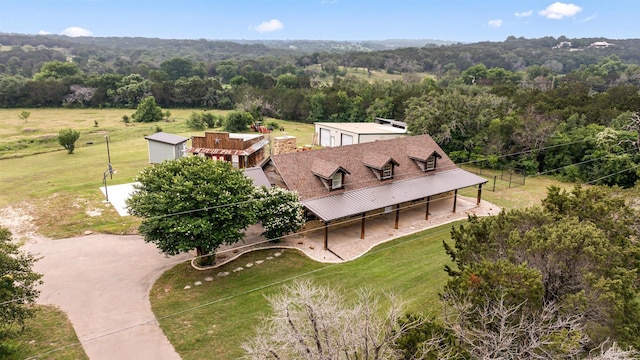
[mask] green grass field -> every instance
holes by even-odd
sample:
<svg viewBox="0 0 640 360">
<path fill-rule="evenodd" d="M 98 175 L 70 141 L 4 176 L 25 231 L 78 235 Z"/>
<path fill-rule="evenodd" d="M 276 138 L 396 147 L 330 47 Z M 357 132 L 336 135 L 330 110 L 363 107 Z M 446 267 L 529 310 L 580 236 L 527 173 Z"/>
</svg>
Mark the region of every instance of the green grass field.
<svg viewBox="0 0 640 360">
<path fill-rule="evenodd" d="M 117 171 L 112 180 L 107 180 L 109 185 L 131 182 L 139 170 L 149 165 L 145 135 L 154 133 L 157 125 L 164 131 L 185 136 L 203 134 L 188 129 L 184 122 L 194 110 L 189 109 L 171 110 L 171 121 L 151 124 L 134 123 L 127 125 L 122 122 L 122 116 L 131 114 L 134 110 L 120 109 L 101 110 L 97 109 L 27 109 L 31 114 L 25 123 L 17 115 L 24 109 L 0 109 L 0 209 L 8 207 L 17 208 L 33 217 L 33 222 L 38 233 L 55 239 L 80 235 L 87 230 L 108 233 L 130 233 L 135 231 L 139 221 L 133 218 L 121 218 L 110 205 L 103 203 L 104 198 L 99 189 L 102 185 L 104 171 L 108 168 L 105 134 L 109 136 L 112 165 Z M 35 320 L 28 323 L 26 332 L 11 342 L 17 348 L 14 359 L 21 359 L 62 347 L 66 347 L 43 357 L 47 359 L 82 359 L 86 357 L 64 313 L 52 307 L 41 307 Z M 276 120 L 285 129 L 287 134 L 297 137 L 299 146 L 312 142 L 313 125 Z M 81 133 L 74 154 L 70 155 L 53 139 L 62 128 L 71 128 Z M 279 131 L 269 135 L 281 136 Z M 55 326 L 56 332 L 51 331 Z"/>
<path fill-rule="evenodd" d="M 21 333 L 19 337 L 10 339 L 6 344 L 13 350 L 8 354 L 3 355 L 0 351 L 0 358 L 8 360 L 20 360 L 35 357 L 39 359 L 58 360 L 79 360 L 88 359 L 76 336 L 71 324 L 67 318 L 65 313 L 53 306 L 38 305 L 35 317 L 27 320 L 25 326 L 25 330 Z"/>
<path fill-rule="evenodd" d="M 99 110 L 95 109 L 30 109 L 31 114 L 26 123 L 18 119 L 19 109 L 0 109 L 0 149 L 11 148 L 0 152 L 0 169 L 0 207 L 15 206 L 29 209 L 34 217 L 34 222 L 41 234 L 54 238 L 75 236 L 88 231 L 122 234 L 132 232 L 139 222 L 134 218 L 120 218 L 110 205 L 102 202 L 104 198 L 99 189 L 103 183 L 103 176 L 108 164 L 105 136 L 109 135 L 111 162 L 117 173 L 107 183 L 111 185 L 131 182 L 140 170 L 148 165 L 147 143 L 143 136 L 154 133 L 157 125 L 164 131 L 184 136 L 203 135 L 199 132 L 189 131 L 184 122 L 194 110 L 172 110 L 171 121 L 150 124 L 134 123 L 127 125 L 122 122 L 122 115 L 133 112 L 120 109 Z M 42 143 L 28 143 L 34 139 L 54 137 L 61 128 L 72 128 L 82 133 L 73 154 L 68 154 L 55 140 Z M 311 144 L 314 125 L 276 120 L 288 135 L 296 136 L 299 145 Z M 26 148 L 16 149 L 17 144 L 28 142 Z M 268 136 L 280 136 L 282 132 L 276 131 Z"/>
<path fill-rule="evenodd" d="M 183 359 L 235 359 L 243 355 L 240 344 L 253 334 L 253 329 L 261 317 L 269 311 L 264 295 L 277 291 L 282 284 L 299 278 L 310 279 L 319 284 L 325 284 L 345 292 L 348 296 L 353 295 L 353 291 L 362 287 L 370 287 L 376 294 L 391 293 L 398 295 L 404 300 L 409 311 L 435 315 L 441 310 L 436 297 L 446 280 L 443 266 L 449 261 L 443 250 L 442 241 L 448 239 L 451 225 L 445 225 L 378 246 L 369 253 L 355 261 L 335 265 L 321 264 L 311 260 L 294 250 L 284 250 L 282 256 L 267 261 L 277 250 L 265 250 L 245 254 L 237 260 L 218 269 L 198 272 L 188 264 L 179 265 L 168 271 L 157 281 L 151 292 L 152 307 L 164 331 Z M 240 272 L 232 272 L 236 268 L 257 260 L 265 260 L 261 265 L 255 265 Z M 219 278 L 218 273 L 225 271 L 230 272 L 229 276 Z M 194 281 L 203 281 L 201 286 L 194 286 Z M 212 282 L 204 281 L 205 277 L 214 277 Z M 190 285 L 192 289 L 184 290 L 185 285 Z"/>
</svg>

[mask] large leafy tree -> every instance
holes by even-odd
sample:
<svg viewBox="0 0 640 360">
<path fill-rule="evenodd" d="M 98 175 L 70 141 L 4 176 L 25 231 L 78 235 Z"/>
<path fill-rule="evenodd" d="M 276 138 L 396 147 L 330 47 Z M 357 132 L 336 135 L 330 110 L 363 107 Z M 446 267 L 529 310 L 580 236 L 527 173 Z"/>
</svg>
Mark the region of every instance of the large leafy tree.
<svg viewBox="0 0 640 360">
<path fill-rule="evenodd" d="M 24 324 L 24 320 L 33 315 L 34 308 L 29 305 L 34 304 L 39 292 L 36 287 L 40 284 L 42 275 L 34 272 L 31 268 L 37 259 L 32 254 L 21 252 L 16 244 L 11 241 L 12 235 L 10 231 L 4 227 L 0 227 L 0 342 L 14 330 Z"/>
<path fill-rule="evenodd" d="M 451 298 L 465 298 L 474 306 L 480 306 L 488 299 L 504 299 L 508 308 L 517 308 L 527 303 L 526 308 L 541 311 L 542 307 L 553 303 L 558 315 L 580 317 L 585 333 L 592 342 L 586 346 L 595 346 L 607 339 L 638 347 L 640 330 L 640 306 L 638 299 L 640 248 L 637 244 L 639 219 L 636 211 L 626 205 L 624 198 L 611 189 L 595 187 L 587 189 L 576 187 L 571 193 L 551 186 L 542 207 L 504 212 L 495 217 L 483 219 L 471 218 L 469 223 L 451 230 L 455 246 L 445 245 L 447 252 L 455 263 L 455 267 L 446 267 L 450 277 L 445 292 Z M 535 316 L 535 310 L 525 316 Z"/>
<path fill-rule="evenodd" d="M 221 244 L 232 244 L 242 239 L 244 235 L 243 230 L 256 221 L 252 203 L 254 190 L 251 180 L 240 170 L 233 168 L 230 163 L 222 161 L 213 161 L 197 156 L 192 156 L 164 162 L 155 166 L 143 169 L 137 177 L 137 190 L 127 202 L 132 215 L 143 217 L 139 230 L 147 242 L 155 243 L 160 250 L 167 254 L 172 255 L 196 249 L 201 264 L 212 263 L 215 259 L 213 253 Z"/>
<path fill-rule="evenodd" d="M 70 62 L 64 62 L 55 60 L 55 61 L 48 62 L 43 64 L 39 72 L 34 75 L 34 80 L 44 80 L 50 78 L 58 80 L 63 80 L 71 78 L 73 79 L 70 81 L 77 81 L 82 73 L 82 71 L 77 64 Z"/>
</svg>

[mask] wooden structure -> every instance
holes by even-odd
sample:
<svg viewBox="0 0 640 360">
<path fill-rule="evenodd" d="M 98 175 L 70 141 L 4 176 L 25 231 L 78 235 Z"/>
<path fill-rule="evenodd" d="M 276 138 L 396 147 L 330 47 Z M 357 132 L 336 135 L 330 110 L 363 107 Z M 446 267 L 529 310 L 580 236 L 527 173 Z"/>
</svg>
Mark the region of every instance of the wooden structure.
<svg viewBox="0 0 640 360">
<path fill-rule="evenodd" d="M 266 146 L 270 143 L 263 135 L 251 134 L 240 134 L 221 132 L 205 132 L 205 136 L 193 136 L 191 140 L 193 146 L 186 151 L 196 155 L 203 156 L 215 160 L 221 160 L 229 162 L 236 168 L 246 168 L 258 166 L 266 159 Z"/>
</svg>

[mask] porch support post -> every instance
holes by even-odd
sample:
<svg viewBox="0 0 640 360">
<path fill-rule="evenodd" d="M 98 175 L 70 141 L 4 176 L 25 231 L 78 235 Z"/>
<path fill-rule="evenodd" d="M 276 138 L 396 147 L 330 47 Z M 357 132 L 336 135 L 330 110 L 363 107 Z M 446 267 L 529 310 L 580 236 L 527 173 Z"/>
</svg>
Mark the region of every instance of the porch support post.
<svg viewBox="0 0 640 360">
<path fill-rule="evenodd" d="M 477 205 L 480 205 L 481 201 L 482 187 L 483 184 L 479 184 L 477 194 Z"/>
<path fill-rule="evenodd" d="M 428 196 L 427 199 L 426 205 L 425 220 L 428 220 L 429 218 L 429 211 L 431 196 Z"/>
<path fill-rule="evenodd" d="M 324 231 L 324 250 L 328 250 L 328 230 L 329 222 L 325 222 Z"/>
<path fill-rule="evenodd" d="M 395 225 L 395 227 L 393 228 L 398 229 L 399 227 L 399 218 L 400 208 L 400 204 L 396 204 Z"/>
<path fill-rule="evenodd" d="M 361 220 L 361 231 L 360 238 L 363 239 L 365 238 L 365 213 L 362 213 Z"/>
<path fill-rule="evenodd" d="M 453 207 L 453 213 L 457 212 L 456 211 L 457 201 L 457 195 L 458 191 L 457 188 L 454 192 Z"/>
</svg>

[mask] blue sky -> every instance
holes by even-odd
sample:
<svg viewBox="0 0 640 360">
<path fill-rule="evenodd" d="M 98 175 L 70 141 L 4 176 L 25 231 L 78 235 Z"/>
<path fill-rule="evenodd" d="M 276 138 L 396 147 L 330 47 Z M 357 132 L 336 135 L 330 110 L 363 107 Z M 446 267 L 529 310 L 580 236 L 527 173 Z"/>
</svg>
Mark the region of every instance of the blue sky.
<svg viewBox="0 0 640 360">
<path fill-rule="evenodd" d="M 562 2 L 525 0 L 236 0 L 0 0 L 0 32 L 31 34 L 63 34 L 71 36 L 88 36 L 149 37 L 171 39 L 252 39 L 371 40 L 394 39 L 429 39 L 467 42 L 488 41 L 503 41 L 509 36 L 536 38 L 547 36 L 576 38 L 581 37 L 604 37 L 612 39 L 640 38 L 640 0 L 579 0 Z"/>
</svg>

